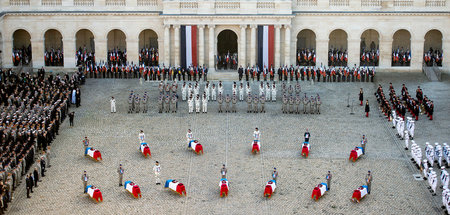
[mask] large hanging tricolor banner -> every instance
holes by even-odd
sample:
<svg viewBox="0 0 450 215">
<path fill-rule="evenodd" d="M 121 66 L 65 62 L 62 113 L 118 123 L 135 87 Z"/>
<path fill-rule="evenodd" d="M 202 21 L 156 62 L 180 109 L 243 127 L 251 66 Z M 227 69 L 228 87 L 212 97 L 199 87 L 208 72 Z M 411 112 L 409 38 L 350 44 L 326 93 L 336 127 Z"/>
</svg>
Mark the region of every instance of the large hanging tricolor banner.
<svg viewBox="0 0 450 215">
<path fill-rule="evenodd" d="M 189 26 L 182 25 L 180 31 L 180 45 L 181 67 L 197 66 L 197 25 Z"/>
<path fill-rule="evenodd" d="M 264 69 L 264 67 L 268 68 L 271 66 L 275 66 L 274 63 L 274 26 L 272 25 L 259 25 L 258 28 L 258 66 L 262 69 Z"/>
</svg>

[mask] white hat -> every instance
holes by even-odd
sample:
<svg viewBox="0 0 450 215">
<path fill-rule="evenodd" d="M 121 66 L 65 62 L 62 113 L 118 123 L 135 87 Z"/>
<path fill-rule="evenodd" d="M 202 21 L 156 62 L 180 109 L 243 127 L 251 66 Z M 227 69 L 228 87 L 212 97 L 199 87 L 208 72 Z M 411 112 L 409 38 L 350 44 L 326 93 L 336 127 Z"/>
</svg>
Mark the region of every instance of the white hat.
<svg viewBox="0 0 450 215">
<path fill-rule="evenodd" d="M 439 145 L 437 144 L 439 143 L 435 142 L 435 146 Z"/>
<path fill-rule="evenodd" d="M 429 142 L 426 142 L 426 145 L 429 145 Z"/>
</svg>

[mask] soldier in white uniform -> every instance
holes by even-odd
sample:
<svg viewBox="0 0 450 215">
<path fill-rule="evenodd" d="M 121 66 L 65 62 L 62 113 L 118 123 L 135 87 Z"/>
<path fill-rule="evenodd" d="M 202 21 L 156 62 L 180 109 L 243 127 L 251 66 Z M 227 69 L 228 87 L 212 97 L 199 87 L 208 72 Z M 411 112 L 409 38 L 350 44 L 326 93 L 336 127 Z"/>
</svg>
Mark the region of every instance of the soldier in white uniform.
<svg viewBox="0 0 450 215">
<path fill-rule="evenodd" d="M 139 138 L 140 143 L 143 143 L 145 139 L 145 134 L 142 129 L 141 131 L 140 129 Z"/>
<path fill-rule="evenodd" d="M 207 93 L 205 94 L 206 96 L 206 100 L 209 101 L 210 99 L 210 87 L 211 87 L 209 83 L 209 81 L 207 81 L 207 83 L 205 85 L 204 89 L 204 93 Z"/>
<path fill-rule="evenodd" d="M 237 86 L 236 82 L 233 82 L 232 89 L 232 95 L 237 95 L 238 91 L 237 93 Z"/>
<path fill-rule="evenodd" d="M 411 139 L 414 139 L 415 123 L 415 121 L 411 120 L 409 124 L 409 129 L 408 129 L 410 136 Z"/>
<path fill-rule="evenodd" d="M 196 82 L 194 88 L 194 95 L 196 99 L 197 97 L 198 95 L 199 97 L 199 93 L 200 87 L 198 83 L 199 82 Z"/>
<path fill-rule="evenodd" d="M 443 211 L 446 213 L 448 212 L 449 201 L 450 199 L 450 190 L 448 189 L 444 189 L 442 193 L 442 200 L 443 206 L 440 207 L 443 209 L 447 209 Z"/>
<path fill-rule="evenodd" d="M 241 81 L 239 88 L 239 101 L 243 101 L 244 99 L 244 86 L 242 82 Z"/>
<path fill-rule="evenodd" d="M 192 140 L 193 140 L 193 134 L 191 130 L 192 129 L 188 129 L 186 136 L 187 140 L 187 144 L 188 143 Z"/>
<path fill-rule="evenodd" d="M 408 131 L 405 130 L 404 132 L 405 132 L 404 136 L 405 144 L 405 150 L 408 150 L 409 146 L 409 136 Z"/>
<path fill-rule="evenodd" d="M 393 125 L 392 128 L 396 128 L 396 124 L 397 120 L 395 119 L 397 119 L 395 110 L 392 110 L 391 114 L 392 120 Z"/>
<path fill-rule="evenodd" d="M 270 83 L 268 82 L 266 83 L 265 94 L 265 99 L 266 101 L 270 101 L 271 90 Z"/>
<path fill-rule="evenodd" d="M 116 102 L 114 98 L 115 97 L 111 97 L 110 103 L 111 109 L 111 113 L 116 113 Z"/>
<path fill-rule="evenodd" d="M 441 168 L 441 172 L 440 177 L 442 186 L 440 187 L 445 190 L 446 189 L 448 189 L 449 179 L 449 174 L 446 170 L 444 166 L 442 167 Z"/>
<path fill-rule="evenodd" d="M 211 97 L 212 101 L 216 101 L 216 88 L 215 84 L 212 84 L 211 91 Z"/>
<path fill-rule="evenodd" d="M 160 185 L 160 179 L 161 167 L 158 161 L 156 161 L 154 166 L 153 169 L 155 176 L 156 181 L 156 185 Z"/>
<path fill-rule="evenodd" d="M 193 113 L 194 109 L 194 104 L 193 95 L 190 95 L 189 99 L 188 100 L 189 115 L 191 113 Z"/>
<path fill-rule="evenodd" d="M 275 82 L 273 82 L 272 87 L 272 102 L 275 102 L 276 100 L 277 90 Z"/>
<path fill-rule="evenodd" d="M 191 83 L 190 82 L 187 88 L 187 98 L 189 99 L 193 94 L 193 88 Z"/>
<path fill-rule="evenodd" d="M 187 89 L 188 91 L 187 87 L 188 88 L 186 84 L 186 82 L 184 82 L 182 88 L 182 101 L 185 101 L 186 99 Z"/>
<path fill-rule="evenodd" d="M 260 82 L 259 91 L 259 97 L 261 97 L 261 96 L 264 92 L 264 85 L 262 81 Z"/>
<path fill-rule="evenodd" d="M 435 143 L 435 149 L 434 147 L 435 156 L 435 160 L 440 168 L 441 166 L 442 168 L 442 149 L 441 145 L 440 145 L 437 143 Z"/>
<path fill-rule="evenodd" d="M 201 107 L 200 108 L 201 104 L 200 95 L 196 95 L 195 103 L 196 113 L 200 113 Z"/>
<path fill-rule="evenodd" d="M 426 146 L 425 150 L 427 159 L 430 166 L 431 167 L 433 166 L 434 162 L 434 147 L 432 146 L 427 142 L 426 141 Z"/>
<path fill-rule="evenodd" d="M 426 159 L 424 159 L 422 163 L 421 170 L 423 175 L 423 179 L 426 180 L 427 180 L 428 176 L 428 164 Z"/>
<path fill-rule="evenodd" d="M 446 144 L 448 143 L 443 143 L 443 155 L 446 166 L 448 167 L 450 163 L 450 149 L 448 145 Z"/>
<path fill-rule="evenodd" d="M 207 105 L 208 101 L 206 93 L 204 92 L 202 100 L 202 107 L 203 107 L 202 111 L 203 113 L 207 113 Z"/>
<path fill-rule="evenodd" d="M 261 133 L 257 127 L 256 127 L 254 132 L 253 135 L 253 140 L 256 141 L 260 141 L 260 139 Z"/>
<path fill-rule="evenodd" d="M 431 172 L 429 180 L 430 181 L 431 191 L 433 196 L 437 195 L 436 194 L 436 190 L 438 181 L 436 172 L 433 170 L 429 171 Z"/>
</svg>

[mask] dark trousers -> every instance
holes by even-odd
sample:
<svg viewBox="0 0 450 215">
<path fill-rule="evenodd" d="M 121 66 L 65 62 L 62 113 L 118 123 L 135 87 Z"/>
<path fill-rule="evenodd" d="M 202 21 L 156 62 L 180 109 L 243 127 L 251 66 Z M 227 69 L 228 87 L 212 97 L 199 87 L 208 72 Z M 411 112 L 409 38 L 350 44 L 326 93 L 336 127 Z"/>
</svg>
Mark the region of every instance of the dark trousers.
<svg viewBox="0 0 450 215">
<path fill-rule="evenodd" d="M 71 119 L 69 120 L 70 126 L 73 126 L 73 119 Z"/>
<path fill-rule="evenodd" d="M 27 198 L 30 198 L 30 188 L 27 187 Z"/>
</svg>

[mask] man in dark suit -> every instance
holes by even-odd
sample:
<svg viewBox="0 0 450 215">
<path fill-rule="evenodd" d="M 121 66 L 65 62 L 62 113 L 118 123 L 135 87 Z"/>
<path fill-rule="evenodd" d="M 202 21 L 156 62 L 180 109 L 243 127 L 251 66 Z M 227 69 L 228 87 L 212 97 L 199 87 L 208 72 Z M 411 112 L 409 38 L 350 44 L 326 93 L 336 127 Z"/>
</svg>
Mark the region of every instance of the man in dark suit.
<svg viewBox="0 0 450 215">
<path fill-rule="evenodd" d="M 31 176 L 31 173 L 27 175 L 26 178 L 26 184 L 27 194 L 27 198 L 30 198 L 30 192 L 34 192 L 32 190 L 33 184 L 33 180 Z"/>
<path fill-rule="evenodd" d="M 36 166 L 33 172 L 34 184 L 35 187 L 38 187 L 37 183 L 39 179 L 39 173 L 37 168 Z"/>
</svg>

